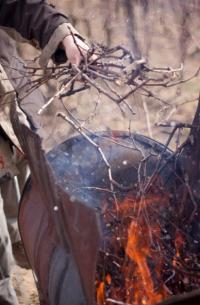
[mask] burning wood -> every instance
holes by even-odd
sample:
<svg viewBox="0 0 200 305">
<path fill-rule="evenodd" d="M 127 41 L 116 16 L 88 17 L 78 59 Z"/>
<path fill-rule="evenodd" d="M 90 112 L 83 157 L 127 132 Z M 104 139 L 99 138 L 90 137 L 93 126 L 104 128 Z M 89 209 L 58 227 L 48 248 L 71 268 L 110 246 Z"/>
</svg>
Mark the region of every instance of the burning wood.
<svg viewBox="0 0 200 305">
<path fill-rule="evenodd" d="M 185 269 L 185 263 L 190 261 L 192 242 L 188 240 L 187 232 L 183 233 L 180 228 L 175 229 L 176 223 L 170 225 L 168 221 L 175 212 L 172 207 L 172 203 L 169 195 L 160 192 L 160 194 L 151 194 L 138 200 L 133 193 L 128 195 L 122 202 L 118 203 L 119 209 L 118 216 L 112 210 L 112 216 L 105 213 L 106 229 L 104 235 L 104 248 L 101 253 L 99 260 L 98 269 L 97 301 L 98 305 L 111 304 L 153 305 L 159 303 L 173 294 L 191 290 L 195 285 L 197 288 L 200 283 L 199 276 L 200 269 L 196 274 Z M 107 281 L 107 275 L 104 279 L 104 274 L 109 274 L 110 282 Z M 198 256 L 196 252 L 196 260 Z"/>
</svg>

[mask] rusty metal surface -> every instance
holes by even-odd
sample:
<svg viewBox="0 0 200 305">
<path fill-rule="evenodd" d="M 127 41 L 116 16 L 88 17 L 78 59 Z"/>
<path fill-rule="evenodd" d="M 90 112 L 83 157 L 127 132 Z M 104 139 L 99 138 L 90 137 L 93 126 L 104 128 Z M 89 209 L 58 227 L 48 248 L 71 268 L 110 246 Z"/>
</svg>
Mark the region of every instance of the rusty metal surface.
<svg viewBox="0 0 200 305">
<path fill-rule="evenodd" d="M 95 210 L 86 206 L 80 202 L 70 202 L 69 196 L 61 188 L 56 182 L 55 178 L 42 150 L 40 140 L 37 135 L 19 122 L 16 115 L 14 118 L 14 127 L 27 158 L 30 166 L 32 179 L 32 187 L 29 192 L 25 193 L 22 201 L 21 212 L 19 219 L 21 233 L 28 255 L 28 257 L 38 278 L 38 284 L 42 298 L 46 302 L 43 304 L 51 304 L 49 299 L 48 274 L 50 267 L 50 262 L 54 249 L 58 247 L 62 248 L 67 256 L 71 256 L 74 261 L 74 265 L 77 270 L 79 280 L 76 284 L 80 286 L 81 296 L 80 294 L 81 304 L 94 304 L 94 284 L 97 252 L 99 246 L 100 236 L 97 218 Z M 28 202 L 28 211 L 24 208 Z M 80 253 L 87 253 L 87 255 L 80 255 Z M 87 273 L 87 280 L 83 279 Z M 62 208 L 64 203 L 65 209 Z"/>
</svg>

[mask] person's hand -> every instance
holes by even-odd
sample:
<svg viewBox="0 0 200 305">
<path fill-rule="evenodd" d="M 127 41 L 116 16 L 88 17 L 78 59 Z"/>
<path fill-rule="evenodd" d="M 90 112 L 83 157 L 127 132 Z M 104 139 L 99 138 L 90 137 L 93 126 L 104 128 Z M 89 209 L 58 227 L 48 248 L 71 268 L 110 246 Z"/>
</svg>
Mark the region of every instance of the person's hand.
<svg viewBox="0 0 200 305">
<path fill-rule="evenodd" d="M 76 36 L 75 36 L 70 35 L 66 36 L 62 42 L 66 55 L 70 63 L 73 65 L 79 66 L 80 62 L 85 59 L 87 59 L 88 55 L 89 46 L 86 43 Z M 93 54 L 90 59 L 91 60 L 95 60 L 96 58 L 95 54 L 94 56 Z"/>
</svg>

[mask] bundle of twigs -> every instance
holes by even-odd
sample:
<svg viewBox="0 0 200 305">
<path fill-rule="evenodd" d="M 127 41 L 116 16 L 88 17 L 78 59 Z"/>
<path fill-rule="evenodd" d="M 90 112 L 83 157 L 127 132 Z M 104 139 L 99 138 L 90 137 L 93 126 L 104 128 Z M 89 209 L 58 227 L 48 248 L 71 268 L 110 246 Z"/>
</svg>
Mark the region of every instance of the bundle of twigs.
<svg viewBox="0 0 200 305">
<path fill-rule="evenodd" d="M 57 80 L 59 84 L 59 88 L 55 94 L 37 111 L 40 116 L 56 98 L 60 99 L 66 111 L 56 114 L 73 127 L 73 129 L 87 139 L 91 144 L 97 148 L 108 169 L 108 175 L 112 192 L 115 185 L 120 186 L 113 178 L 111 168 L 109 163 L 101 149 L 90 137 L 93 132 L 84 126 L 71 112 L 63 102 L 63 98 L 71 96 L 80 92 L 94 88 L 99 96 L 105 96 L 109 101 L 113 102 L 123 111 L 122 105 L 125 105 L 134 116 L 134 112 L 129 102 L 128 98 L 138 92 L 143 95 L 153 98 L 166 106 L 166 102 L 151 90 L 154 87 L 170 87 L 190 80 L 196 77 L 199 72 L 199 68 L 194 75 L 187 79 L 182 79 L 183 65 L 176 69 L 169 67 L 151 67 L 144 58 L 135 59 L 134 54 L 122 46 L 117 46 L 113 48 L 109 48 L 102 45 L 93 44 L 89 50 L 87 58 L 83 60 L 79 66 L 72 66 L 68 61 L 64 64 L 47 67 L 45 71 L 41 68 L 30 65 L 25 66 L 25 73 L 31 80 L 25 89 L 28 94 L 47 82 L 52 79 Z M 168 138 L 164 151 L 168 148 L 170 142 L 178 127 L 177 124 Z M 152 183 L 159 168 L 159 163 L 155 173 L 151 178 L 145 189 L 147 191 Z M 77 46 L 81 54 L 81 49 Z M 93 55 L 95 53 L 95 60 Z"/>
<path fill-rule="evenodd" d="M 32 66 L 25 66 L 25 75 L 32 79 L 26 90 L 28 94 L 42 85 L 53 79 L 57 79 L 60 85 L 59 89 L 56 93 L 42 108 L 38 110 L 38 114 L 41 114 L 56 97 L 61 98 L 73 95 L 79 92 L 93 88 L 100 94 L 105 96 L 111 101 L 120 106 L 124 102 L 133 114 L 133 110 L 126 100 L 138 90 L 141 94 L 149 97 L 153 97 L 158 100 L 165 103 L 162 99 L 155 95 L 152 91 L 152 87 L 170 87 L 189 80 L 181 80 L 181 74 L 183 70 L 182 64 L 177 70 L 170 67 L 162 68 L 151 67 L 144 58 L 139 59 L 135 59 L 133 54 L 128 50 L 121 46 L 110 48 L 100 45 L 92 45 L 85 60 L 81 63 L 79 67 L 73 66 L 67 62 L 63 65 L 47 67 L 44 74 L 44 69 Z M 93 59 L 92 54 L 95 54 L 97 58 Z"/>
</svg>

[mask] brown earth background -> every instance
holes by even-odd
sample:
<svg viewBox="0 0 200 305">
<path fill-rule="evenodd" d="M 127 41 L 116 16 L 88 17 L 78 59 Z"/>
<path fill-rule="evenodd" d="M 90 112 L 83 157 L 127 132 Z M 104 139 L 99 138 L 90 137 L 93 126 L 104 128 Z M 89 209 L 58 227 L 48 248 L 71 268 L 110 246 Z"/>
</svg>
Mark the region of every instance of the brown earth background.
<svg viewBox="0 0 200 305">
<path fill-rule="evenodd" d="M 123 45 L 132 50 L 134 54 L 144 56 L 152 67 L 167 67 L 178 68 L 182 63 L 184 67 L 181 75 L 183 79 L 192 76 L 196 72 L 200 65 L 200 0 L 82 0 L 59 0 L 53 1 L 56 6 L 64 11 L 81 34 L 90 40 L 110 46 Z M 169 105 L 165 106 L 153 98 L 148 98 L 136 93 L 129 100 L 136 114 L 133 118 L 127 111 L 126 118 L 122 117 L 118 108 L 109 101 L 102 97 L 97 112 L 93 118 L 87 121 L 87 127 L 95 131 L 108 129 L 129 130 L 148 135 L 165 144 L 171 129 L 158 127 L 156 125 L 161 122 L 191 122 L 194 114 L 200 89 L 198 76 L 191 81 L 172 88 L 157 88 L 156 93 Z M 20 305 L 34 305 L 39 304 L 35 287 L 31 272 L 16 266 L 14 273 L 14 283 L 19 299 Z M 51 147 L 62 139 L 71 136 L 74 132 L 72 128 L 62 123 L 55 117 L 55 113 L 61 106 L 55 101 L 44 115 L 45 129 L 47 136 L 47 144 Z M 96 93 L 92 91 L 76 95 L 72 98 L 68 98 L 66 102 L 75 116 L 84 121 L 90 115 L 93 110 Z M 28 45 L 19 45 L 18 48 L 21 56 L 26 60 L 34 57 L 39 53 Z M 58 84 L 51 82 L 43 88 L 46 97 L 50 97 L 55 91 Z M 180 142 L 184 140 L 188 131 L 182 130 L 180 136 Z M 172 149 L 177 144 L 175 139 L 172 143 Z M 150 123 L 147 127 L 147 115 Z"/>
</svg>

